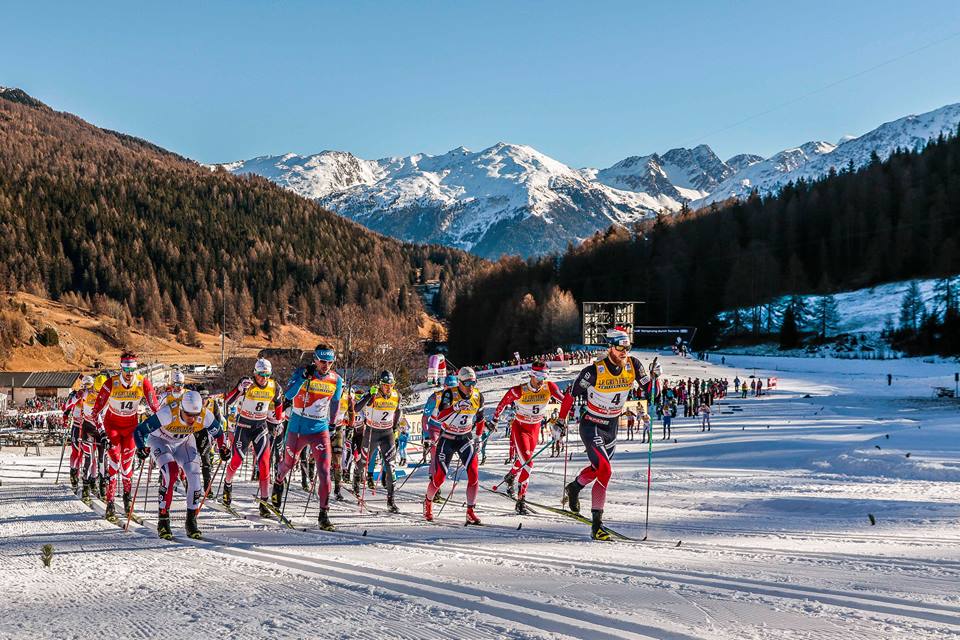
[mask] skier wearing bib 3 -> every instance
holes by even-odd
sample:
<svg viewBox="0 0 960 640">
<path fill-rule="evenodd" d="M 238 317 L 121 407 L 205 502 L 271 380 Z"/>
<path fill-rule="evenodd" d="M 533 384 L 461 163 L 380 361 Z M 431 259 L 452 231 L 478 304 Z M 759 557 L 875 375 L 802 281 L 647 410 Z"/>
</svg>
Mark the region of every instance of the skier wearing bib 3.
<svg viewBox="0 0 960 640">
<path fill-rule="evenodd" d="M 466 492 L 467 503 L 466 524 L 482 524 L 474 511 L 479 485 L 478 461 L 476 457 L 480 437 L 486 426 L 482 410 L 484 402 L 482 393 L 476 388 L 477 376 L 471 367 L 463 367 L 458 373 L 458 387 L 444 390 L 431 426 L 437 431 L 430 477 L 423 506 L 425 520 L 433 521 L 432 502 L 443 484 L 449 469 L 450 462 L 456 454 L 466 469 L 468 482 Z"/>
<path fill-rule="evenodd" d="M 283 389 L 272 377 L 272 364 L 262 357 L 255 362 L 253 379 L 245 377 L 240 380 L 235 388 L 226 395 L 224 403 L 226 408 L 239 401 L 239 409 L 233 439 L 232 455 L 225 474 L 222 502 L 229 507 L 232 501 L 232 480 L 243 462 L 248 445 L 253 444 L 253 459 L 259 471 L 259 495 L 265 500 L 269 490 L 270 470 L 270 431 L 280 423 L 283 417 Z M 270 514 L 269 508 L 260 504 L 260 515 L 267 518 Z"/>
<path fill-rule="evenodd" d="M 513 497 L 515 480 L 518 484 L 516 510 L 519 515 L 527 515 L 528 511 L 525 505 L 525 497 L 529 478 L 533 465 L 532 458 L 548 403 L 552 400 L 562 404 L 564 398 L 556 384 L 547 380 L 547 366 L 541 361 L 535 361 L 532 366 L 529 382 L 510 388 L 504 395 L 493 414 L 492 421 L 496 425 L 501 413 L 511 404 L 515 403 L 516 413 L 511 425 L 510 432 L 511 442 L 517 453 L 513 467 L 504 477 L 508 494 Z"/>
<path fill-rule="evenodd" d="M 624 410 L 628 396 L 636 383 L 643 387 L 650 382 L 643 365 L 634 357 L 629 355 L 631 341 L 627 333 L 618 329 L 610 329 L 605 336 L 610 349 L 605 358 L 583 369 L 565 397 L 559 415 L 560 422 L 565 422 L 575 399 L 586 399 L 586 410 L 579 422 L 580 437 L 585 446 L 590 463 L 565 489 L 570 510 L 579 514 L 579 492 L 592 481 L 592 538 L 599 540 L 609 540 L 612 535 L 603 527 L 602 518 L 607 488 L 611 477 L 611 460 L 614 454 L 620 417 Z"/>
<path fill-rule="evenodd" d="M 132 485 L 133 461 L 136 450 L 133 434 L 138 424 L 138 410 L 141 400 L 145 401 L 153 414 L 158 410 L 158 402 L 151 382 L 142 375 L 135 372 L 138 367 L 136 356 L 128 351 L 121 355 L 120 367 L 121 372 L 108 378 L 101 388 L 93 409 L 93 415 L 103 428 L 99 433 L 101 444 L 106 450 L 109 460 L 108 468 L 109 476 L 105 498 L 106 504 L 105 518 L 111 521 L 117 521 L 114 503 L 117 484 L 116 479 L 117 473 L 121 475 L 125 513 L 129 511 Z"/>
<path fill-rule="evenodd" d="M 201 535 L 197 525 L 198 507 L 210 485 L 202 485 L 200 455 L 197 449 L 194 434 L 201 430 L 207 430 L 217 441 L 221 461 L 229 460 L 230 452 L 225 443 L 221 422 L 212 407 L 204 403 L 198 391 L 184 391 L 180 400 L 167 402 L 152 416 L 138 425 L 134 435 L 137 446 L 137 455 L 142 460 L 152 453 L 154 461 L 160 472 L 158 535 L 165 539 L 172 539 L 169 510 L 171 506 L 175 484 L 182 469 L 187 481 L 186 505 L 187 509 L 185 529 L 189 538 L 200 539 Z"/>
<path fill-rule="evenodd" d="M 371 460 L 378 449 L 382 459 L 382 472 L 387 492 L 387 508 L 392 513 L 400 512 L 394 501 L 393 461 L 396 453 L 395 432 L 401 419 L 400 396 L 394 387 L 396 379 L 391 371 L 384 371 L 380 374 L 378 389 L 375 393 L 366 393 L 356 405 L 356 412 L 365 414 L 366 427 L 363 441 L 367 459 Z M 357 465 L 354 474 L 360 474 L 362 465 Z"/>
<path fill-rule="evenodd" d="M 340 376 L 332 370 L 336 351 L 330 346 L 321 342 L 314 350 L 313 363 L 294 372 L 287 387 L 286 398 L 292 401 L 292 410 L 288 423 L 283 456 L 273 488 L 271 499 L 273 505 L 280 510 L 285 477 L 296 464 L 304 447 L 310 446 L 316 465 L 316 482 L 319 507 L 318 524 L 322 530 L 334 530 L 328 516 L 330 485 L 331 455 L 330 427 L 336 420 L 343 391 L 343 382 Z"/>
</svg>

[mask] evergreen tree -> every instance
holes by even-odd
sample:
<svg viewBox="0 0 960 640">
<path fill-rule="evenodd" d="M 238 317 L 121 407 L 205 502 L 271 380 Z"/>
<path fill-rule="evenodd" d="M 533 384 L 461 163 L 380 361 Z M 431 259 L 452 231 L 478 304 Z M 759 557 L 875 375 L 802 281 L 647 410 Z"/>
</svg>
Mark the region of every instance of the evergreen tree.
<svg viewBox="0 0 960 640">
<path fill-rule="evenodd" d="M 900 329 L 915 332 L 918 330 L 926 312 L 920 289 L 917 281 L 911 281 L 903 297 L 900 308 Z"/>
<path fill-rule="evenodd" d="M 817 324 L 819 335 L 821 339 L 826 339 L 837 325 L 839 321 L 839 314 L 838 307 L 834 295 L 825 295 L 817 298 L 814 309 L 814 317 Z"/>
<path fill-rule="evenodd" d="M 792 349 L 798 347 L 800 343 L 800 336 L 792 306 L 787 306 L 784 315 L 780 330 L 779 340 L 781 349 Z"/>
</svg>

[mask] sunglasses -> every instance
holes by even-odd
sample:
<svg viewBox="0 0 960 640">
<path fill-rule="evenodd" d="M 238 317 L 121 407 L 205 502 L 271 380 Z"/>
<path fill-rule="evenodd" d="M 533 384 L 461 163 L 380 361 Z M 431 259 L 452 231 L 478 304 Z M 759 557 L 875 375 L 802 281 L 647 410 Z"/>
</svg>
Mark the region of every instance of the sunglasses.
<svg viewBox="0 0 960 640">
<path fill-rule="evenodd" d="M 124 373 L 133 373 L 137 370 L 135 366 L 122 366 L 120 370 Z"/>
<path fill-rule="evenodd" d="M 255 376 L 264 378 L 268 379 L 272 377 L 272 373 L 255 373 Z"/>
<path fill-rule="evenodd" d="M 467 387 L 472 387 L 476 385 L 476 381 L 474 380 L 463 380 L 465 381 L 461 381 L 461 384 Z"/>
<path fill-rule="evenodd" d="M 616 345 L 611 348 L 616 351 L 620 353 L 626 353 L 629 351 L 629 347 L 621 345 Z"/>
</svg>

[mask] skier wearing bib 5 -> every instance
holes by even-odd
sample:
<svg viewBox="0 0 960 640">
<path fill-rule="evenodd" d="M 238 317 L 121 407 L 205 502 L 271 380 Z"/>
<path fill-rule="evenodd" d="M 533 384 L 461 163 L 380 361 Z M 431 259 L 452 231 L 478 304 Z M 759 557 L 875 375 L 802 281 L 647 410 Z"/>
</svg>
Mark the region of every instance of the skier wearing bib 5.
<svg viewBox="0 0 960 640">
<path fill-rule="evenodd" d="M 579 492 L 592 481 L 592 538 L 599 540 L 609 540 L 612 535 L 603 527 L 602 518 L 607 488 L 611 477 L 611 460 L 614 454 L 619 420 L 624 410 L 628 396 L 636 384 L 645 387 L 650 380 L 642 364 L 629 353 L 631 342 L 628 333 L 618 329 L 610 329 L 605 336 L 610 349 L 605 358 L 583 369 L 568 392 L 561 407 L 559 418 L 564 423 L 571 410 L 575 398 L 586 400 L 586 410 L 579 422 L 579 432 L 590 462 L 565 489 L 569 507 L 574 512 L 580 512 Z"/>
<path fill-rule="evenodd" d="M 396 381 L 393 372 L 384 371 L 380 374 L 377 392 L 365 394 L 356 405 L 356 411 L 364 414 L 366 424 L 363 442 L 366 459 L 371 461 L 378 449 L 382 459 L 382 473 L 387 492 L 387 507 L 390 512 L 398 514 L 399 510 L 394 501 L 393 461 L 396 453 L 395 433 L 401 418 L 400 397 L 394 386 Z M 362 473 L 362 465 L 356 465 L 355 475 Z"/>
<path fill-rule="evenodd" d="M 514 496 L 514 482 L 518 482 L 516 509 L 518 514 L 527 515 L 528 511 L 525 505 L 525 497 L 529 478 L 533 465 L 532 458 L 548 403 L 552 400 L 562 404 L 564 397 L 555 383 L 547 380 L 547 366 L 541 361 L 535 361 L 532 366 L 528 383 L 510 388 L 504 395 L 493 414 L 492 422 L 496 424 L 502 412 L 512 403 L 516 405 L 516 413 L 511 425 L 510 434 L 512 446 L 517 451 L 513 467 L 504 477 L 509 495 Z"/>
<path fill-rule="evenodd" d="M 175 484 L 182 469 L 187 481 L 186 503 L 187 509 L 185 529 L 189 538 L 200 539 L 201 533 L 197 525 L 199 506 L 205 493 L 211 487 L 202 484 L 200 455 L 197 449 L 194 434 L 202 430 L 206 431 L 217 440 L 220 457 L 224 462 L 230 458 L 230 450 L 226 447 L 221 422 L 211 405 L 203 402 L 199 392 L 191 390 L 184 392 L 179 400 L 167 402 L 152 416 L 139 424 L 134 433 L 137 446 L 137 455 L 142 460 L 152 453 L 155 464 L 160 471 L 158 534 L 161 538 L 172 539 L 169 510 L 171 506 Z"/>
<path fill-rule="evenodd" d="M 243 463 L 248 445 L 253 447 L 253 460 L 259 471 L 259 495 L 265 499 L 269 489 L 270 469 L 270 431 L 281 422 L 283 415 L 283 389 L 272 377 L 272 365 L 269 360 L 261 358 L 255 362 L 253 378 L 245 377 L 225 396 L 224 405 L 228 407 L 235 403 L 240 403 L 233 438 L 232 455 L 225 474 L 222 502 L 229 507 L 232 501 L 232 479 Z M 269 509 L 260 504 L 260 516 L 269 517 Z"/>
<path fill-rule="evenodd" d="M 334 530 L 328 516 L 330 488 L 331 454 L 330 425 L 335 423 L 339 409 L 343 386 L 342 378 L 332 369 L 335 358 L 335 350 L 329 345 L 321 343 L 314 350 L 313 363 L 294 372 L 287 386 L 286 397 L 292 404 L 284 446 L 284 455 L 276 477 L 271 498 L 272 504 L 280 510 L 285 477 L 296 464 L 303 449 L 309 445 L 316 464 L 316 482 L 319 507 L 318 524 L 322 530 Z"/>
<path fill-rule="evenodd" d="M 134 438 L 134 432 L 138 424 L 138 410 L 141 401 L 145 401 L 152 413 L 158 411 L 158 402 L 151 382 L 141 374 L 135 373 L 138 366 L 136 355 L 125 351 L 120 360 L 120 373 L 107 379 L 101 388 L 93 409 L 93 416 L 98 420 L 100 442 L 107 452 L 109 477 L 106 493 L 106 520 L 117 521 L 114 503 L 116 489 L 116 477 L 119 472 L 122 480 L 124 511 L 129 512 L 132 484 L 133 460 L 136 450 Z"/>
<path fill-rule="evenodd" d="M 458 373 L 458 387 L 444 390 L 438 405 L 435 417 L 431 419 L 431 429 L 437 432 L 431 468 L 431 475 L 423 506 L 425 520 L 433 521 L 432 502 L 443 484 L 449 470 L 449 464 L 456 454 L 466 469 L 468 482 L 466 490 L 467 505 L 466 524 L 482 524 L 474 511 L 479 485 L 478 461 L 476 457 L 480 436 L 487 426 L 482 411 L 484 403 L 483 394 L 476 388 L 477 376 L 471 367 L 463 367 Z"/>
</svg>

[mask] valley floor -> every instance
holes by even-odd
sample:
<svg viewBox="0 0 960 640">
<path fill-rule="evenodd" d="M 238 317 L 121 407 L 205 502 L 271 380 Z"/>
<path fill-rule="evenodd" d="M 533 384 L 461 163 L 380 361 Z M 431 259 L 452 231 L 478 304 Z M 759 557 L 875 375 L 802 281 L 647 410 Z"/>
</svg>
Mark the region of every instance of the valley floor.
<svg viewBox="0 0 960 640">
<path fill-rule="evenodd" d="M 208 507 L 200 514 L 205 541 L 187 541 L 182 534 L 182 495 L 174 515 L 175 543 L 156 539 L 153 485 L 144 524 L 125 533 L 82 504 L 65 485 L 52 482 L 60 452 L 48 448 L 39 458 L 8 449 L 0 452 L 0 638 L 228 637 L 533 638 L 946 638 L 960 635 L 960 452 L 958 405 L 930 399 L 930 386 L 953 372 L 950 365 L 728 357 L 727 366 L 673 358 L 661 359 L 667 377 L 778 375 L 779 390 L 763 398 L 729 398 L 716 405 L 712 430 L 702 434 L 692 419 L 676 419 L 672 441 L 655 440 L 648 542 L 592 543 L 587 525 L 544 511 L 521 519 L 505 498 L 481 490 L 478 512 L 485 526 L 463 527 L 462 482 L 434 525 L 419 518 L 426 472 L 416 472 L 398 495 L 403 515 L 360 513 L 355 502 L 335 504 L 330 511 L 338 532 L 288 530 L 254 516 L 253 483 L 234 482 L 235 503 L 248 520 Z M 606 513 L 608 524 L 631 538 L 644 538 L 647 448 L 637 440 L 619 442 Z M 565 463 L 546 454 L 538 457 L 529 495 L 534 501 L 559 505 Z M 480 477 L 486 487 L 498 482 L 504 472 L 505 441 L 494 439 Z M 299 526 L 315 526 L 313 502 L 304 517 L 305 494 L 294 484 L 285 510 Z M 519 378 L 508 376 L 481 382 L 489 404 Z M 570 475 L 584 463 L 583 451 L 571 441 Z M 39 548 L 49 542 L 55 549 L 51 568 L 42 567 Z M 367 501 L 375 511 L 384 509 L 380 490 Z M 571 368 L 553 375 L 562 383 L 575 376 Z M 887 388 L 885 374 L 895 366 L 896 385 Z"/>
</svg>

